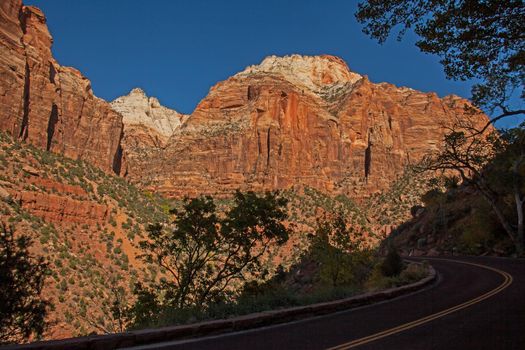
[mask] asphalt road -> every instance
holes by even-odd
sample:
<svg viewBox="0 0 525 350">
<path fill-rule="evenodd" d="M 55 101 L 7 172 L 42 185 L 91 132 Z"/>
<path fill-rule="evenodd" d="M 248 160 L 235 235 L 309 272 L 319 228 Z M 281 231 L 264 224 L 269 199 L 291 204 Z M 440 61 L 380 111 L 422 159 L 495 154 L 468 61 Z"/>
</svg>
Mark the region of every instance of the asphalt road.
<svg viewBox="0 0 525 350">
<path fill-rule="evenodd" d="M 422 291 L 385 302 L 339 313 L 248 331 L 132 348 L 139 349 L 320 349 L 444 349 L 525 349 L 525 260 L 517 260 L 494 258 L 453 258 L 465 262 L 483 265 L 493 269 L 446 260 L 432 259 L 431 263 L 440 275 L 438 282 Z"/>
</svg>

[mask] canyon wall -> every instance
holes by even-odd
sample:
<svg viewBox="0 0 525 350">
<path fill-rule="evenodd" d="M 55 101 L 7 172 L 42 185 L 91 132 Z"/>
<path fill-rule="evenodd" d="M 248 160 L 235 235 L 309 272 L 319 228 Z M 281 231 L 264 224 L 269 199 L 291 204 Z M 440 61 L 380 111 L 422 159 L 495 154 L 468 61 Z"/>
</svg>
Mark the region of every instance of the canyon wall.
<svg viewBox="0 0 525 350">
<path fill-rule="evenodd" d="M 168 108 L 161 105 L 157 98 L 153 97 L 148 97 L 143 90 L 139 88 L 135 88 L 127 95 L 118 98 L 111 102 L 111 107 L 123 116 L 124 132 L 124 136 L 122 140 L 122 147 L 124 151 L 124 157 L 132 163 L 141 162 L 141 159 L 147 159 L 150 151 L 165 147 L 168 141 L 175 131 L 179 129 L 189 116 Z M 121 175 L 127 175 L 124 171 Z"/>
<path fill-rule="evenodd" d="M 346 194 L 354 198 L 363 198 L 388 187 L 403 171 L 405 167 L 418 161 L 428 152 L 438 150 L 444 134 L 459 119 L 466 117 L 465 107 L 470 102 L 455 96 L 439 97 L 433 93 L 426 93 L 385 83 L 371 83 L 367 77 L 351 71 L 342 59 L 332 56 L 271 56 L 226 80 L 215 85 L 189 117 L 161 106 L 158 100 L 146 96 L 142 90 L 136 89 L 109 104 L 93 95 L 90 82 L 75 69 L 60 66 L 51 55 L 52 39 L 41 11 L 33 7 L 23 6 L 20 0 L 6 0 L 0 4 L 0 127 L 19 139 L 43 149 L 86 160 L 104 169 L 124 176 L 145 188 L 175 197 L 205 193 L 227 195 L 237 188 L 256 191 L 288 188 L 297 185 L 311 186 L 325 192 Z M 480 123 L 487 120 L 484 115 L 478 118 Z"/>
<path fill-rule="evenodd" d="M 405 167 L 418 161 L 429 152 L 438 150 L 447 129 L 466 114 L 464 107 L 470 102 L 455 96 L 439 97 L 434 93 L 426 93 L 385 83 L 374 84 L 366 77 L 351 71 L 343 60 L 333 56 L 305 56 L 294 55 L 283 57 L 268 56 L 260 65 L 252 66 L 213 87 L 186 122 L 175 131 L 164 147 L 151 148 L 129 162 L 128 176 L 132 181 L 170 196 L 196 195 L 202 193 L 225 195 L 238 188 L 249 190 L 268 190 L 289 188 L 295 185 L 306 185 L 330 193 L 342 193 L 354 198 L 364 198 L 377 191 L 386 189 L 403 171 Z M 481 116 L 478 122 L 485 122 L 487 117 Z"/>
<path fill-rule="evenodd" d="M 23 6 L 21 0 L 3 0 L 0 5 L 0 129 L 8 132 L 19 139 L 43 149 L 62 154 L 75 159 L 87 160 L 107 171 L 121 173 L 123 167 L 122 158 L 121 139 L 123 135 L 122 116 L 113 110 L 107 102 L 93 95 L 90 81 L 74 68 L 60 66 L 52 56 L 51 49 L 53 40 L 47 28 L 45 16 L 39 9 L 29 6 Z"/>
</svg>

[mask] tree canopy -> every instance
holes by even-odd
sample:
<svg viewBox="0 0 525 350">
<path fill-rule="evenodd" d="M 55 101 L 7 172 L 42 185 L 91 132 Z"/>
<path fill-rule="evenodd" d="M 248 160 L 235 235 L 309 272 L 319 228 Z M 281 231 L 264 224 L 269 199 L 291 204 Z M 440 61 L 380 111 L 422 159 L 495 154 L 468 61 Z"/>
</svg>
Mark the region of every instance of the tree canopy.
<svg viewBox="0 0 525 350">
<path fill-rule="evenodd" d="M 342 285 L 357 284 L 363 281 L 358 279 L 365 277 L 360 275 L 363 269 L 361 267 L 370 263 L 371 251 L 367 244 L 366 238 L 359 230 L 355 230 L 347 221 L 343 212 L 338 212 L 334 217 L 330 218 L 325 217 L 318 220 L 316 232 L 311 238 L 311 248 L 312 257 L 320 264 L 320 270 L 319 272 L 321 281 L 329 284 L 333 287 L 337 287 Z"/>
<path fill-rule="evenodd" d="M 438 55 L 448 78 L 456 80 L 474 79 L 477 83 L 472 87 L 472 101 L 479 107 L 485 108 L 491 113 L 498 109 L 500 113 L 493 121 L 511 115 L 525 114 L 525 110 L 511 107 L 511 97 L 519 94 L 522 101 L 525 97 L 523 87 L 525 79 L 525 8 L 522 0 L 369 0 L 359 3 L 358 10 L 355 15 L 358 21 L 364 25 L 363 32 L 382 43 L 396 30 L 398 40 L 411 28 L 420 37 L 416 44 L 421 51 Z"/>
<path fill-rule="evenodd" d="M 143 258 L 148 263 L 156 264 L 166 272 L 159 282 L 146 287 L 137 286 L 138 301 L 131 309 L 132 323 L 137 325 L 144 321 L 151 321 L 163 308 L 183 310 L 188 308 L 202 309 L 212 304 L 226 300 L 235 293 L 236 286 L 251 278 L 265 279 L 266 270 L 263 265 L 265 255 L 271 248 L 288 241 L 289 229 L 281 222 L 287 218 L 286 205 L 287 201 L 276 193 L 257 194 L 253 192 L 242 193 L 237 191 L 234 196 L 234 204 L 224 213 L 219 212 L 213 199 L 207 196 L 190 199 L 185 199 L 182 210 L 173 210 L 176 216 L 173 229 L 167 229 L 158 224 L 150 226 L 148 240 L 141 242 L 141 246 L 144 251 Z"/>
</svg>

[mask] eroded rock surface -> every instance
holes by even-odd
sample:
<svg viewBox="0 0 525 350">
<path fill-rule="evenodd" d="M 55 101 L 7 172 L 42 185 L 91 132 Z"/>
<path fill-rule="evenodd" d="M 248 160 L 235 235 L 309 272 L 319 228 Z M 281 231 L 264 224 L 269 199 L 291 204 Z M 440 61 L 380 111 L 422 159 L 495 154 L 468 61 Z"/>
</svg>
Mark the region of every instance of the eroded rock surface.
<svg viewBox="0 0 525 350">
<path fill-rule="evenodd" d="M 0 6 L 0 128 L 21 139 L 43 149 L 63 154 L 71 158 L 87 160 L 107 171 L 121 172 L 123 167 L 122 160 L 122 151 L 120 145 L 123 131 L 122 118 L 117 112 L 113 111 L 107 102 L 93 95 L 90 81 L 74 68 L 60 66 L 52 56 L 51 52 L 52 38 L 48 30 L 44 14 L 37 7 L 23 6 L 21 0 L 3 0 Z"/>
<path fill-rule="evenodd" d="M 61 224 L 68 223 L 78 223 L 92 225 L 101 224 L 105 224 L 109 215 L 109 211 L 107 206 L 96 203 L 83 199 L 74 199 L 67 196 L 56 194 L 39 193 L 31 191 L 20 191 L 12 195 L 12 198 L 18 202 L 23 209 L 49 222 L 53 222 Z"/>
<path fill-rule="evenodd" d="M 237 189 L 267 190 L 288 188 L 296 184 L 307 185 L 329 193 L 343 193 L 355 198 L 364 198 L 377 191 L 385 189 L 400 175 L 405 167 L 416 162 L 429 152 L 439 148 L 447 127 L 466 114 L 464 107 L 470 102 L 455 96 L 439 97 L 434 93 L 425 93 L 385 83 L 374 84 L 365 76 L 352 72 L 341 59 L 333 56 L 305 56 L 294 55 L 283 57 L 268 56 L 260 65 L 253 66 L 214 86 L 185 123 L 174 132 L 163 150 L 152 150 L 134 158 L 130 164 L 128 176 L 134 181 L 171 196 L 194 195 L 202 193 L 225 194 Z M 480 120 L 487 121 L 483 115 Z"/>
<path fill-rule="evenodd" d="M 161 105 L 157 98 L 153 97 L 148 97 L 143 90 L 139 88 L 134 88 L 128 95 L 120 97 L 111 102 L 112 108 L 123 116 L 123 120 L 125 132 L 124 144 L 126 149 L 143 146 L 159 147 L 163 147 L 167 141 L 173 134 L 186 120 L 188 116 L 168 108 Z"/>
<path fill-rule="evenodd" d="M 268 190 L 289 188 L 293 185 L 305 185 L 330 193 L 343 193 L 355 198 L 363 198 L 388 187 L 402 172 L 405 167 L 418 161 L 429 151 L 437 150 L 446 131 L 459 118 L 465 117 L 465 106 L 470 102 L 454 96 L 439 98 L 435 93 L 425 93 L 385 83 L 374 84 L 367 77 L 351 71 L 342 59 L 332 56 L 271 56 L 228 79 L 215 85 L 189 117 L 164 107 L 154 98 L 149 98 L 139 88 L 114 101 L 111 105 L 93 95 L 90 82 L 75 69 L 60 66 L 51 55 L 52 40 L 41 11 L 33 7 L 22 6 L 21 0 L 5 0 L 0 7 L 0 38 L 0 128 L 21 139 L 45 149 L 71 157 L 85 159 L 103 168 L 126 176 L 135 183 L 170 196 L 209 194 L 227 194 L 238 188 L 246 190 Z M 480 123 L 487 120 L 485 116 L 480 116 Z"/>
</svg>

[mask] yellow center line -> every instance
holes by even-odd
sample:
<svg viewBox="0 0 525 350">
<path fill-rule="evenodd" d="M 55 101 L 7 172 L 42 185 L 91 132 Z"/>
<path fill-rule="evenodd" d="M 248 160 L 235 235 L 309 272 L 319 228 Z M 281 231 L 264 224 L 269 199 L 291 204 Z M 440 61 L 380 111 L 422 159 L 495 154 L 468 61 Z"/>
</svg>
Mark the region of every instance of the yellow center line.
<svg viewBox="0 0 525 350">
<path fill-rule="evenodd" d="M 484 265 L 449 259 L 438 259 L 441 260 L 470 265 L 490 270 L 504 276 L 504 282 L 494 289 L 480 296 L 455 306 L 427 316 L 380 332 L 327 349 L 328 350 L 340 350 L 353 348 L 400 332 L 416 327 L 434 320 L 478 303 L 489 298 L 505 289 L 512 284 L 513 279 L 511 275 L 504 271 Z"/>
</svg>

